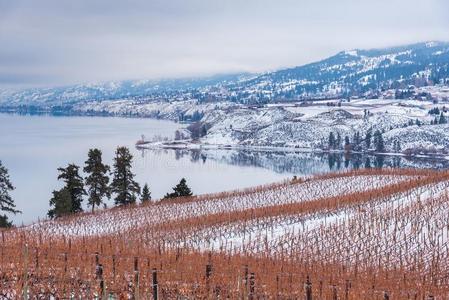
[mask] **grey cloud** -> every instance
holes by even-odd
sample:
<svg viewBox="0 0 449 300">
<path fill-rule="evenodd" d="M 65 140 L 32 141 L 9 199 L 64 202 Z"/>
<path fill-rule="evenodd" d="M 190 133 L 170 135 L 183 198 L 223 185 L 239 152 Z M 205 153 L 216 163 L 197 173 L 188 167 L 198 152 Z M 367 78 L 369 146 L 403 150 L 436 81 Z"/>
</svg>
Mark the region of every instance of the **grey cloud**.
<svg viewBox="0 0 449 300">
<path fill-rule="evenodd" d="M 386 0 L 370 1 L 348 0 L 319 0 L 315 1 L 273 0 L 133 0 L 127 1 L 93 0 L 64 1 L 52 0 L 0 0 L 0 86 L 23 85 L 57 85 L 93 81 L 141 78 L 179 77 L 241 71 L 257 72 L 302 64 L 331 55 L 343 49 L 380 47 L 427 40 L 449 40 L 448 22 L 445 11 L 449 8 L 446 0 Z"/>
</svg>

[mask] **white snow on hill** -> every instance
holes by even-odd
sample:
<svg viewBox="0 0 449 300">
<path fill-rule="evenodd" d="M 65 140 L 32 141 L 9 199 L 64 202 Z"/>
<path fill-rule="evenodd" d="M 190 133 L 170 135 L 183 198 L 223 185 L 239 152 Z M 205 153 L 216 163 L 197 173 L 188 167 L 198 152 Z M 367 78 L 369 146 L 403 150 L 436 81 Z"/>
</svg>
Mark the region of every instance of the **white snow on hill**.
<svg viewBox="0 0 449 300">
<path fill-rule="evenodd" d="M 421 101 L 372 99 L 364 101 L 360 100 L 342 104 L 341 107 L 330 107 L 324 104 L 311 104 L 311 106 L 270 106 L 258 109 L 238 107 L 226 112 L 215 110 L 201 120 L 211 126 L 207 134 L 202 141 L 207 144 L 229 145 L 274 146 L 317 149 L 322 149 L 327 146 L 330 133 L 339 134 L 343 140 L 347 136 L 351 139 L 356 132 L 360 133 L 363 141 L 366 132 L 371 129 L 373 133 L 377 130 L 383 131 L 387 151 L 393 151 L 393 147 L 396 140 L 400 141 L 402 150 L 420 148 L 444 150 L 449 144 L 449 137 L 448 124 L 428 125 L 436 117 L 429 115 L 428 110 L 438 106 L 443 110 L 443 105 L 435 105 L 430 102 Z M 423 126 L 410 125 L 410 122 L 416 123 L 417 119 Z"/>
</svg>

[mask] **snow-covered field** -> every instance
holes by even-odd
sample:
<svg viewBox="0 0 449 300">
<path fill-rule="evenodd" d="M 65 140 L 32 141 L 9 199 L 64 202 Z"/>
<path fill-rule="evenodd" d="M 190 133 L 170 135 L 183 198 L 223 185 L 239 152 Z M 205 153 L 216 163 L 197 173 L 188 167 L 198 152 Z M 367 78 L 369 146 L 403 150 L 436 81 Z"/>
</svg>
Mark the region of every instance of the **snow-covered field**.
<svg viewBox="0 0 449 300">
<path fill-rule="evenodd" d="M 100 212 L 93 214 L 82 215 L 72 219 L 57 221 L 44 221 L 24 228 L 25 231 L 31 231 L 58 236 L 73 237 L 123 233 L 133 229 L 138 229 L 150 225 L 152 226 L 175 220 L 177 221 L 217 214 L 230 213 L 254 209 L 284 205 L 355 193 L 386 186 L 409 180 L 409 176 L 378 175 L 370 176 L 362 175 L 360 176 L 346 176 L 328 179 L 311 180 L 299 183 L 288 183 L 257 189 L 250 192 L 237 193 L 236 195 L 219 195 L 203 196 L 196 201 L 189 201 L 182 203 L 163 202 L 147 206 L 140 206 L 133 208 Z"/>
<path fill-rule="evenodd" d="M 449 231 L 447 226 L 441 224 L 449 224 L 447 216 L 447 204 L 443 198 L 445 193 L 449 192 L 449 182 L 442 182 L 435 184 L 431 184 L 388 196 L 376 198 L 369 202 L 333 210 L 318 210 L 308 213 L 281 217 L 277 216 L 250 220 L 243 225 L 239 223 L 223 224 L 215 226 L 213 230 L 209 228 L 193 233 L 188 240 L 190 245 L 207 249 L 216 250 L 221 249 L 242 251 L 243 249 L 256 253 L 263 254 L 267 249 L 267 245 L 271 252 L 282 251 L 283 246 L 290 246 L 290 242 L 294 241 L 299 252 L 306 247 L 320 253 L 329 252 L 344 240 L 345 245 L 338 246 L 352 251 L 344 254 L 354 257 L 358 254 L 361 258 L 364 253 L 369 253 L 368 248 L 383 248 L 382 253 L 388 250 L 390 254 L 391 263 L 397 263 L 400 258 L 397 256 L 407 240 L 412 240 L 416 242 L 433 239 L 428 233 L 425 224 L 432 224 L 438 232 L 437 236 L 440 244 L 447 244 Z M 415 248 L 403 253 L 411 258 L 416 255 Z M 310 243 L 304 241 L 314 241 L 315 236 L 321 236 L 320 242 Z M 357 244 L 359 248 L 350 247 Z M 373 235 L 373 230 L 379 231 Z M 413 219 L 410 215 L 418 219 Z M 260 246 L 265 243 L 265 247 Z"/>
</svg>

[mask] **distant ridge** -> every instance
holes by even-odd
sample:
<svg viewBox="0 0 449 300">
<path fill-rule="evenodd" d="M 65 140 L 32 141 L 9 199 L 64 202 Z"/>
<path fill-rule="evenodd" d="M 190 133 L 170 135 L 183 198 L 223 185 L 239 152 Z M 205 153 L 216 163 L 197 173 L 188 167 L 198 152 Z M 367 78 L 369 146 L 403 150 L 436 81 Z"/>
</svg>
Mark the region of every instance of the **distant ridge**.
<svg viewBox="0 0 449 300">
<path fill-rule="evenodd" d="M 375 96 L 383 89 L 405 89 L 410 85 L 418 86 L 440 84 L 449 84 L 449 42 L 429 41 L 409 45 L 365 50 L 361 49 L 340 52 L 335 55 L 317 62 L 267 73 L 253 75 L 249 74 L 238 74 L 222 75 L 205 78 L 150 81 L 152 80 L 130 80 L 55 88 L 43 88 L 14 91 L 0 90 L 0 106 L 36 105 L 41 106 L 69 105 L 85 101 L 99 101 L 129 98 L 148 100 L 179 100 L 192 99 L 212 101 L 220 101 L 225 100 L 243 103 L 265 103 L 275 101 L 288 101 L 306 99 L 364 96 Z"/>
</svg>

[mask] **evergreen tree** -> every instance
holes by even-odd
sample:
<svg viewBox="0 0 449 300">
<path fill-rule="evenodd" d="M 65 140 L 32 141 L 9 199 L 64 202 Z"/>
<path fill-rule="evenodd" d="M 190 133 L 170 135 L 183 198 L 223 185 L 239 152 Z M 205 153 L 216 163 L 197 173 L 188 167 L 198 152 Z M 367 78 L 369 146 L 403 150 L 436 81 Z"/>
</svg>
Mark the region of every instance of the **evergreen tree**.
<svg viewBox="0 0 449 300">
<path fill-rule="evenodd" d="M 167 193 L 164 197 L 164 199 L 170 198 L 183 197 L 188 197 L 193 195 L 192 191 L 191 190 L 188 186 L 185 179 L 183 178 L 182 178 L 179 184 L 178 184 L 173 188 L 173 192 L 171 193 Z"/>
<path fill-rule="evenodd" d="M 374 144 L 376 152 L 384 152 L 385 150 L 384 142 L 383 139 L 382 134 L 379 130 L 376 130 L 375 134 L 374 132 Z"/>
<path fill-rule="evenodd" d="M 14 187 L 11 182 L 9 178 L 9 176 L 7 168 L 3 166 L 2 162 L 0 160 L 0 211 L 8 212 L 13 214 L 20 213 L 20 211 L 16 209 L 16 206 L 14 202 L 9 193 L 10 191 L 14 190 Z"/>
<path fill-rule="evenodd" d="M 345 136 L 345 144 L 344 148 L 346 152 L 350 152 L 351 150 L 351 145 L 350 140 L 348 136 Z"/>
<path fill-rule="evenodd" d="M 335 137 L 333 132 L 330 132 L 328 141 L 329 149 L 335 149 L 336 143 Z"/>
<path fill-rule="evenodd" d="M 369 157 L 367 157 L 365 161 L 365 163 L 364 167 L 367 169 L 371 168 L 371 161 Z"/>
<path fill-rule="evenodd" d="M 107 165 L 103 164 L 102 159 L 102 154 L 101 150 L 97 149 L 90 149 L 88 153 L 88 158 L 85 163 L 84 172 L 88 174 L 85 180 L 85 184 L 87 188 L 88 194 L 88 202 L 91 207 L 93 212 L 95 206 L 100 206 L 103 201 L 103 197 L 110 197 L 109 185 L 109 180 L 108 173 L 111 168 Z"/>
<path fill-rule="evenodd" d="M 73 208 L 73 203 L 69 189 L 66 187 L 58 191 L 53 191 L 53 196 L 50 200 L 50 207 L 54 207 L 48 211 L 48 216 L 53 219 L 54 218 L 58 218 L 72 213 L 74 209 Z"/>
<path fill-rule="evenodd" d="M 446 118 L 443 113 L 442 111 L 440 115 L 439 122 L 437 123 L 442 124 L 446 124 L 447 122 Z"/>
<path fill-rule="evenodd" d="M 365 138 L 365 142 L 366 148 L 368 151 L 371 147 L 372 131 L 371 127 L 367 132 Z"/>
<path fill-rule="evenodd" d="M 79 166 L 74 164 L 70 164 L 65 168 L 58 168 L 59 173 L 58 180 L 61 179 L 65 182 L 65 189 L 69 192 L 71 201 L 71 212 L 74 213 L 82 212 L 83 210 L 81 204 L 83 200 L 82 196 L 87 194 L 84 189 L 83 178 L 79 174 Z"/>
<path fill-rule="evenodd" d="M 342 142 L 340 133 L 337 133 L 336 143 L 336 147 L 337 149 L 341 149 L 341 146 Z"/>
<path fill-rule="evenodd" d="M 138 183 L 134 181 L 134 175 L 131 170 L 133 157 L 130 153 L 128 148 L 124 147 L 118 147 L 116 151 L 116 156 L 114 159 L 114 163 L 113 180 L 111 184 L 111 191 L 116 194 L 115 201 L 115 205 L 126 205 L 131 204 L 136 202 L 136 194 L 140 194 L 140 188 Z"/>
<path fill-rule="evenodd" d="M 398 153 L 401 152 L 401 148 L 399 140 L 395 140 L 394 143 L 394 152 Z"/>
<path fill-rule="evenodd" d="M 0 228 L 7 228 L 12 227 L 12 224 L 9 220 L 8 222 L 8 217 L 5 215 L 0 215 Z"/>
<path fill-rule="evenodd" d="M 148 184 L 145 184 L 142 190 L 141 198 L 141 202 L 143 203 L 151 200 L 151 193 L 149 189 Z"/>
<path fill-rule="evenodd" d="M 358 152 L 362 150 L 360 134 L 360 132 L 358 131 L 354 133 L 353 140 L 353 150 Z"/>
</svg>

